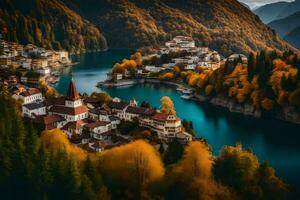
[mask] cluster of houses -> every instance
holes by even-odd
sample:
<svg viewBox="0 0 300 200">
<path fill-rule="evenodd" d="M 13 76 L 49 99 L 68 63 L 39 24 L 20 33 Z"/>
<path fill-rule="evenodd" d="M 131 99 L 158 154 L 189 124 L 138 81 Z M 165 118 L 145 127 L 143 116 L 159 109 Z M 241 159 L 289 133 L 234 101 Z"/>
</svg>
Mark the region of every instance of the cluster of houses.
<svg viewBox="0 0 300 200">
<path fill-rule="evenodd" d="M 51 70 L 61 66 L 71 65 L 68 52 L 66 51 L 60 51 L 46 50 L 43 48 L 38 47 L 31 44 L 24 46 L 14 42 L 8 42 L 4 40 L 0 39 L 0 68 L 2 69 L 6 68 L 21 69 L 22 73 L 21 82 L 25 84 L 36 84 L 42 80 L 46 80 L 51 74 Z"/>
<path fill-rule="evenodd" d="M 78 93 L 73 79 L 69 86 L 68 91 L 66 96 L 49 98 L 44 98 L 41 92 L 35 88 L 28 88 L 18 94 L 14 94 L 12 97 L 22 102 L 22 112 L 25 118 L 29 118 L 36 124 L 43 129 L 49 130 L 58 128 L 62 130 L 71 140 L 76 138 L 76 143 L 91 151 L 100 151 L 130 142 L 133 139 L 119 134 L 118 127 L 122 121 L 138 123 L 139 127 L 144 127 L 156 133 L 161 140 L 168 141 L 171 139 L 176 139 L 183 143 L 186 143 L 192 140 L 192 136 L 184 131 L 182 127 L 181 120 L 175 115 L 161 113 L 160 111 L 148 108 L 139 107 L 137 102 L 133 99 L 129 102 L 124 102 L 117 98 L 106 104 L 99 103 L 96 98 L 88 97 L 81 97 Z"/>
<path fill-rule="evenodd" d="M 166 42 L 164 46 L 160 47 L 155 53 L 147 55 L 143 55 L 142 60 L 144 61 L 151 60 L 154 56 L 158 59 L 162 58 L 162 56 L 167 56 L 173 53 L 185 52 L 184 56 L 173 57 L 170 62 L 153 65 L 145 65 L 141 68 L 136 71 L 135 76 L 147 78 L 153 73 L 157 73 L 168 70 L 172 70 L 174 66 L 181 66 L 183 70 L 190 71 L 194 71 L 198 66 L 206 69 L 210 69 L 214 70 L 218 69 L 225 60 L 217 51 L 210 50 L 208 47 L 197 47 L 195 41 L 193 38 L 184 36 L 176 36 L 170 41 Z M 112 74 L 108 74 L 108 80 L 120 80 L 132 77 L 132 73 L 127 71 L 122 74 L 120 73 Z"/>
<path fill-rule="evenodd" d="M 206 47 L 197 47 L 195 42 L 192 37 L 180 36 L 175 36 L 172 40 L 165 43 L 165 46 L 161 47 L 156 55 L 159 56 L 166 55 L 170 53 L 175 52 L 185 51 L 188 55 L 183 57 L 173 58 L 170 63 L 165 63 L 161 66 L 162 70 L 167 68 L 167 70 L 177 65 L 183 66 L 184 70 L 195 70 L 197 66 L 200 66 L 207 69 L 212 69 L 214 70 L 220 67 L 221 63 L 223 60 L 221 56 L 217 51 L 213 51 Z"/>
</svg>

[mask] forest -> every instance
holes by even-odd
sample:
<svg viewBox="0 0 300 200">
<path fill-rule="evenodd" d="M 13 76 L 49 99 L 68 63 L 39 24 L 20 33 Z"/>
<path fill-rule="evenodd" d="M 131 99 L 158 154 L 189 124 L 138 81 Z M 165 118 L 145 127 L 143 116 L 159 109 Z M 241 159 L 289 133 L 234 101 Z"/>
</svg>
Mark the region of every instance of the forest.
<svg viewBox="0 0 300 200">
<path fill-rule="evenodd" d="M 25 1 L 9 0 L 0 0 L 0 32 L 5 40 L 16 42 L 24 45 L 29 44 L 34 44 L 40 47 L 47 49 L 59 50 L 64 49 L 73 53 L 76 52 L 95 50 L 106 49 L 106 41 L 100 32 L 96 27 L 76 13 L 58 1 L 32 0 Z"/>
<path fill-rule="evenodd" d="M 239 143 L 235 146 L 225 146 L 217 156 L 213 155 L 210 146 L 200 141 L 194 141 L 185 146 L 175 141 L 171 142 L 167 151 L 158 151 L 145 140 L 138 140 L 128 144 L 98 153 L 89 153 L 70 143 L 64 133 L 57 129 L 41 133 L 37 132 L 34 126 L 20 116 L 19 104 L 8 95 L 6 91 L 1 91 L 0 96 L 0 186 L 1 196 L 5 199 L 118 199 L 198 199 L 211 200 L 254 199 L 269 199 L 276 200 L 284 199 L 288 193 L 288 187 L 281 179 L 276 176 L 275 171 L 267 162 L 260 162 L 250 149 L 244 149 Z"/>
</svg>

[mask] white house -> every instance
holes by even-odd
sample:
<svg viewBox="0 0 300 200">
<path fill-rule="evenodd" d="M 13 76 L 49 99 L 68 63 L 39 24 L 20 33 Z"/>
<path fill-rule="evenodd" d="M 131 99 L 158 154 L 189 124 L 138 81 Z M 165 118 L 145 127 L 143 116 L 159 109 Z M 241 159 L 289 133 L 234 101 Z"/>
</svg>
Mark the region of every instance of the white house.
<svg viewBox="0 0 300 200">
<path fill-rule="evenodd" d="M 153 131 L 157 132 L 159 137 L 162 138 L 174 138 L 177 136 L 175 135 L 179 133 L 182 131 L 182 127 L 181 120 L 177 117 L 174 115 L 170 115 L 162 113 L 157 113 L 153 116 L 149 117 L 144 117 L 140 119 L 140 125 L 146 127 L 151 128 Z"/>
<path fill-rule="evenodd" d="M 87 124 L 84 126 L 90 133 L 93 138 L 98 140 L 102 140 L 104 139 L 104 135 L 103 134 L 108 132 L 112 130 L 112 126 L 110 122 L 99 121 L 95 121 L 97 122 Z"/>
<path fill-rule="evenodd" d="M 30 88 L 25 91 L 19 94 L 16 98 L 21 100 L 24 103 L 22 104 L 27 104 L 39 101 L 42 101 L 43 99 L 42 93 L 37 89 L 35 88 Z"/>
<path fill-rule="evenodd" d="M 49 75 L 51 72 L 50 68 L 46 67 L 44 68 L 40 68 L 36 71 L 40 74 L 43 75 Z"/>
<path fill-rule="evenodd" d="M 40 103 L 28 103 L 30 104 L 25 104 L 22 106 L 22 110 L 23 116 L 31 118 L 35 118 L 36 116 L 45 115 L 46 113 L 46 106 L 44 104 Z"/>
</svg>

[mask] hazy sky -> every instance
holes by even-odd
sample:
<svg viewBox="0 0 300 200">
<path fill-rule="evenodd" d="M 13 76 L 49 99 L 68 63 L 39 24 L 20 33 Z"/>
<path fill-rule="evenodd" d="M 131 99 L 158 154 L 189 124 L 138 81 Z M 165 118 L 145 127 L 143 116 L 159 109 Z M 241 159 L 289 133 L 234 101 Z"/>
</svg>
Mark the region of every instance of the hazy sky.
<svg viewBox="0 0 300 200">
<path fill-rule="evenodd" d="M 281 1 L 294 1 L 292 0 L 240 0 L 240 1 L 245 3 L 249 5 L 251 7 L 260 6 L 265 4 L 270 3 Z"/>
</svg>

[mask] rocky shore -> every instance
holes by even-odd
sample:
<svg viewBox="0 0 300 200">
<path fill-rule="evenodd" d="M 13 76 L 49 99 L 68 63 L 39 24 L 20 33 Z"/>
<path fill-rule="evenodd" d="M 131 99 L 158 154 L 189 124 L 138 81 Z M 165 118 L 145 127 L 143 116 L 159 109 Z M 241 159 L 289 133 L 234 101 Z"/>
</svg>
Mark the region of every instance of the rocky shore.
<svg viewBox="0 0 300 200">
<path fill-rule="evenodd" d="M 221 107 L 227 109 L 229 112 L 236 113 L 256 118 L 261 118 L 263 115 L 263 111 L 254 107 L 254 106 L 248 103 L 244 104 L 240 104 L 233 100 L 220 94 L 213 97 L 207 97 L 204 95 L 196 93 L 192 99 L 200 103 L 204 103 L 205 102 L 215 106 Z M 188 88 L 190 87 L 182 83 L 171 81 L 160 80 L 155 78 L 145 78 L 141 79 L 126 79 L 121 81 L 113 82 L 99 82 L 97 86 L 100 87 L 118 87 L 127 85 L 142 84 L 146 83 L 161 84 L 172 86 L 179 88 Z M 279 120 L 286 121 L 291 123 L 300 124 L 300 113 L 295 111 L 292 107 L 286 107 L 281 110 L 283 111 L 272 116 L 272 117 Z"/>
</svg>

